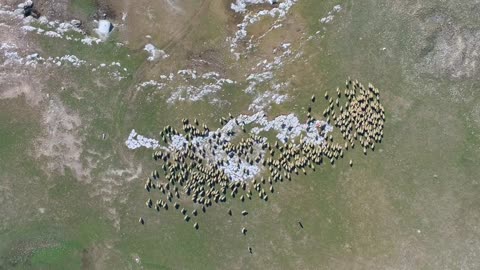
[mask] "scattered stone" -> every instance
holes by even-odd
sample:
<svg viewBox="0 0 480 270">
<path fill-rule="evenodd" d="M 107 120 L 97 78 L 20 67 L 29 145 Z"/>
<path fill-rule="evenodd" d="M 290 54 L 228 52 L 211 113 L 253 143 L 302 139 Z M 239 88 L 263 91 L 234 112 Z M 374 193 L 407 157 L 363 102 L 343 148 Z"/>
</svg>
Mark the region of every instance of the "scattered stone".
<svg viewBox="0 0 480 270">
<path fill-rule="evenodd" d="M 78 28 L 79 27 L 83 24 L 82 23 L 80 20 L 74 19 L 69 22 L 74 26 Z"/>
<path fill-rule="evenodd" d="M 146 59 L 149 61 L 154 61 L 158 59 L 165 59 L 169 57 L 169 55 L 165 53 L 165 51 L 157 49 L 153 44 L 146 44 L 144 48 L 144 51 L 146 51 L 149 53 L 149 57 Z"/>
<path fill-rule="evenodd" d="M 99 36 L 102 39 L 107 39 L 114 27 L 112 23 L 110 21 L 106 20 L 99 20 L 98 23 L 98 28 L 95 29 L 95 31 Z"/>
</svg>

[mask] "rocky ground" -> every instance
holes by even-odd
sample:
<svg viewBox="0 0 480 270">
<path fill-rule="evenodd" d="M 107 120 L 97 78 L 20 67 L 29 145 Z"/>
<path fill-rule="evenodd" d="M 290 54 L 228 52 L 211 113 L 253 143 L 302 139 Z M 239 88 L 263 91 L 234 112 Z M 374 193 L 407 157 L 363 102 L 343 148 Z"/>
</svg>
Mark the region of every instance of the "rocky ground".
<svg viewBox="0 0 480 270">
<path fill-rule="evenodd" d="M 404 2 L 364 1 L 262 0 L 208 1 L 153 1 L 35 0 L 32 5 L 40 18 L 22 15 L 28 2 L 7 0 L 0 3 L 0 211 L 0 269 L 153 269 L 172 268 L 371 269 L 477 269 L 480 240 L 478 170 L 480 117 L 478 73 L 479 5 L 474 1 L 412 1 Z M 307 131 L 304 118 L 313 93 L 318 98 L 311 116 L 326 122 L 324 92 L 334 93 L 350 77 L 375 84 L 381 91 L 386 114 L 384 140 L 365 156 L 360 146 L 331 166 L 321 166 L 314 172 L 278 186 L 267 201 L 230 200 L 195 217 L 201 227 L 197 231 L 174 209 L 156 214 L 145 206 L 145 180 L 155 168 L 150 147 L 166 150 L 176 145 L 163 143 L 159 131 L 168 124 L 180 130 L 182 118 L 197 118 L 213 130 L 222 129 L 218 119 L 231 113 L 238 121 L 253 120 L 246 126 L 271 140 L 291 138 Z M 98 35 L 98 21 L 104 19 L 112 23 L 113 31 L 107 35 Z M 226 169 L 232 177 L 245 180 L 244 169 L 228 163 Z M 342 137 L 338 126 L 328 131 L 336 139 Z M 190 210 L 200 206 L 181 201 Z M 140 215 L 147 221 L 142 227 L 137 221 Z"/>
</svg>

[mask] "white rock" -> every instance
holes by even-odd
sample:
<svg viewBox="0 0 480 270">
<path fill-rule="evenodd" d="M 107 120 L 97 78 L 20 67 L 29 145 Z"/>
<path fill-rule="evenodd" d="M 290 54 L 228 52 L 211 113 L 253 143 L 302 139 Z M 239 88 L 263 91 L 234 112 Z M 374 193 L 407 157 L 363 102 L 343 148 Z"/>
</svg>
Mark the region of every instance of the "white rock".
<svg viewBox="0 0 480 270">
<path fill-rule="evenodd" d="M 111 32 L 113 28 L 113 26 L 111 22 L 107 20 L 100 20 L 98 23 L 98 28 L 95 29 L 95 31 L 99 36 L 101 39 L 105 39 L 108 38 L 108 37 Z"/>
<path fill-rule="evenodd" d="M 73 21 L 72 19 L 70 23 L 74 26 L 76 27 L 80 27 L 81 25 L 81 21 L 79 20 L 74 19 Z"/>
<path fill-rule="evenodd" d="M 146 51 L 149 53 L 149 57 L 146 59 L 149 61 L 154 61 L 158 59 L 165 59 L 169 57 L 169 55 L 165 53 L 165 51 L 157 49 L 154 45 L 149 43 L 150 44 L 146 44 L 144 48 L 144 51 Z"/>
</svg>

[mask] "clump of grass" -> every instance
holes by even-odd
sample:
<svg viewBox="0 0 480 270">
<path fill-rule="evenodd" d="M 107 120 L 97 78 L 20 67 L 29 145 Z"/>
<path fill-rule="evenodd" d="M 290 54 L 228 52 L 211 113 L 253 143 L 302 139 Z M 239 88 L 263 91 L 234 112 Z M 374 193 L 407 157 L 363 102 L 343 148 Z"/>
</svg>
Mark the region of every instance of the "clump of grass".
<svg viewBox="0 0 480 270">
<path fill-rule="evenodd" d="M 71 3 L 71 8 L 74 13 L 78 13 L 86 17 L 92 16 L 96 11 L 96 5 L 95 0 L 72 0 Z"/>
</svg>

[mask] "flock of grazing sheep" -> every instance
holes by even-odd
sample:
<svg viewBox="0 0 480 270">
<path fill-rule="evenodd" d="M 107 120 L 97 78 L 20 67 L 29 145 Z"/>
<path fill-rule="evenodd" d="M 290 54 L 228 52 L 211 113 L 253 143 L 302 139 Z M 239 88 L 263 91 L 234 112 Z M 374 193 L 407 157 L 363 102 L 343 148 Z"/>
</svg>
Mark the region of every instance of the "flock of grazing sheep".
<svg viewBox="0 0 480 270">
<path fill-rule="evenodd" d="M 307 174 L 308 169 L 315 170 L 315 166 L 323 163 L 324 157 L 332 164 L 338 159 L 344 157 L 344 151 L 355 148 L 355 141 L 359 141 L 364 153 L 369 149 L 374 150 L 375 144 L 382 142 L 385 117 L 384 109 L 380 102 L 379 90 L 370 84 L 365 88 L 361 83 L 348 78 L 342 95 L 345 103 L 341 102 L 342 92 L 338 87 L 334 94 L 324 93 L 329 106 L 323 112 L 323 117 L 326 117 L 326 123 L 331 123 L 340 130 L 344 143 L 335 143 L 331 134 L 320 145 L 304 140 L 302 136 L 297 140 L 269 143 L 266 138 L 247 132 L 247 127 L 239 122 L 238 134 L 228 134 L 241 138 L 235 143 L 224 139 L 219 132 L 213 132 L 204 124 L 202 128 L 196 118 L 192 123 L 187 119 L 182 119 L 184 143 L 182 148 L 154 151 L 153 159 L 160 163 L 158 170 L 154 170 L 145 182 L 145 190 L 158 199 L 154 201 L 149 198 L 145 205 L 158 211 L 169 209 L 169 203 L 184 216 L 186 222 L 200 213 L 195 207 L 206 213 L 206 208 L 231 198 L 237 198 L 241 201 L 250 200 L 255 197 L 267 201 L 269 192 L 273 194 L 275 184 L 285 181 L 291 181 L 292 175 Z M 237 158 L 261 169 L 260 178 L 252 176 L 249 181 L 235 181 L 222 169 L 224 164 L 233 158 Z M 172 142 L 172 137 L 181 134 L 175 129 L 168 125 L 160 133 L 165 144 Z M 317 99 L 313 95 L 307 111 L 307 123 L 315 123 L 316 119 L 312 115 L 312 106 Z M 184 204 L 192 206 L 194 209 L 190 212 L 179 204 L 181 197 L 190 197 L 192 203 L 182 199 Z M 229 155 L 212 160 L 205 157 L 217 154 L 220 148 Z M 194 137 L 208 137 L 208 145 L 195 142 Z M 219 120 L 222 125 L 228 121 L 223 117 Z M 316 127 L 320 129 L 323 136 L 324 124 Z M 195 222 L 192 227 L 199 230 L 199 225 Z M 253 146 L 261 146 L 261 152 Z M 247 230 L 242 228 L 241 233 L 246 234 Z M 140 218 L 139 222 L 144 225 L 144 219 Z M 354 165 L 351 159 L 348 164 Z M 230 209 L 227 214 L 233 215 Z M 247 215 L 245 210 L 240 214 Z M 230 113 L 229 118 L 234 119 Z"/>
</svg>

